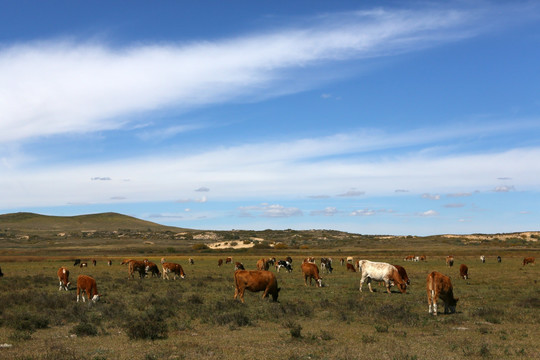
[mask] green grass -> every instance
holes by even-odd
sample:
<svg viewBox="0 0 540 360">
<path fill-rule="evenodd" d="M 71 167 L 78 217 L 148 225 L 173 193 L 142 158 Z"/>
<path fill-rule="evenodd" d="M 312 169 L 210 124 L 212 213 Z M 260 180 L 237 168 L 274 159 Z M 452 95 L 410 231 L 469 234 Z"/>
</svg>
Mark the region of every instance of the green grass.
<svg viewBox="0 0 540 360">
<path fill-rule="evenodd" d="M 278 303 L 260 299 L 261 293 L 246 293 L 245 304 L 233 300 L 233 266 L 217 267 L 217 256 L 197 256 L 193 266 L 187 265 L 187 257 L 166 257 L 182 264 L 187 278 L 167 281 L 154 278 L 127 280 L 127 268 L 117 258 L 110 268 L 102 262 L 81 270 L 65 260 L 17 261 L 2 264 L 4 278 L 0 279 L 0 344 L 7 343 L 14 346 L 0 349 L 1 359 L 134 359 L 246 359 L 265 354 L 264 358 L 307 359 L 413 359 L 436 358 L 444 359 L 477 358 L 539 358 L 540 288 L 537 282 L 538 266 L 521 267 L 519 258 L 503 254 L 503 263 L 488 262 L 481 265 L 477 255 L 457 257 L 456 262 L 469 264 L 471 280 L 458 279 L 458 267 L 446 268 L 443 254 L 430 256 L 427 263 L 404 263 L 399 256 L 388 254 L 370 257 L 371 260 L 402 264 L 407 270 L 412 284 L 407 294 L 400 294 L 395 288 L 389 296 L 381 286 L 375 285 L 376 293 L 358 292 L 359 275 L 348 272 L 337 263 L 333 274 L 323 274 L 324 288 L 305 287 L 298 266 L 304 255 L 293 256 L 293 272 L 276 274 L 281 291 Z M 427 274 L 434 269 L 451 276 L 458 302 L 456 315 L 428 316 L 425 283 Z M 71 272 L 71 281 L 75 285 L 77 274 L 91 274 L 97 281 L 98 289 L 104 296 L 98 304 L 76 303 L 75 291 L 58 291 L 56 271 L 60 265 L 67 265 Z M 234 254 L 234 258 L 253 270 L 258 257 Z M 159 264 L 159 256 L 149 258 Z"/>
</svg>

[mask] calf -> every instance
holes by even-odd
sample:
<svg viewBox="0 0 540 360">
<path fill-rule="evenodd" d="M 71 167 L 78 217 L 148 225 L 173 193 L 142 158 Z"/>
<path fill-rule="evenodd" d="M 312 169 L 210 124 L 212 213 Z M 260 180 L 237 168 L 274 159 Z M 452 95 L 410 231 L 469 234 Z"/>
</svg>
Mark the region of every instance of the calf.
<svg viewBox="0 0 540 360">
<path fill-rule="evenodd" d="M 167 278 L 168 281 L 169 279 L 168 274 L 173 272 L 174 276 L 174 280 L 176 280 L 179 275 L 183 280 L 185 278 L 185 274 L 183 269 L 181 265 L 176 263 L 172 263 L 166 262 L 162 264 L 162 275 L 163 279 Z"/>
<path fill-rule="evenodd" d="M 452 256 L 447 256 L 446 259 L 446 264 L 447 266 L 452 267 L 454 262 L 454 257 Z"/>
<path fill-rule="evenodd" d="M 262 297 L 264 299 L 270 294 L 272 297 L 273 301 L 277 301 L 280 289 L 277 284 L 276 276 L 271 271 L 254 271 L 238 270 L 234 272 L 235 288 L 234 300 L 239 296 L 242 303 L 244 303 L 244 293 L 246 289 L 252 292 L 264 291 Z"/>
<path fill-rule="evenodd" d="M 439 297 L 444 303 L 444 313 L 454 313 L 459 299 L 454 297 L 453 292 L 453 288 L 449 277 L 438 272 L 434 271 L 427 276 L 427 285 L 426 287 L 428 300 L 429 314 L 437 315 L 437 301 Z"/>
<path fill-rule="evenodd" d="M 480 257 L 481 262 L 484 263 L 485 263 L 486 258 L 484 257 L 486 256 L 482 255 Z"/>
<path fill-rule="evenodd" d="M 347 271 L 356 272 L 356 270 L 354 266 L 355 265 L 353 265 L 349 263 L 346 264 L 346 269 Z"/>
<path fill-rule="evenodd" d="M 405 294 L 407 285 L 403 280 L 395 266 L 387 263 L 373 262 L 366 260 L 361 260 L 357 263 L 362 274 L 359 291 L 362 291 L 362 286 L 366 278 L 370 292 L 373 292 L 371 285 L 371 281 L 384 281 L 388 293 L 391 293 L 390 288 L 392 280 L 397 285 L 399 290 Z"/>
<path fill-rule="evenodd" d="M 327 273 L 332 273 L 333 270 L 332 265 L 332 259 L 330 258 L 321 258 L 321 268 L 324 273 L 325 269 Z"/>
<path fill-rule="evenodd" d="M 80 295 L 81 291 L 86 292 L 88 299 L 94 302 L 98 301 L 101 295 L 98 294 L 96 282 L 92 277 L 85 275 L 79 275 L 77 281 L 77 303 L 80 299 Z M 85 298 L 83 293 L 82 297 L 82 301 L 85 302 Z"/>
<path fill-rule="evenodd" d="M 289 261 L 283 260 L 279 260 L 276 264 L 276 269 L 278 273 L 282 267 L 286 269 L 289 273 L 293 270 L 291 265 Z"/>
<path fill-rule="evenodd" d="M 235 265 L 235 271 L 238 270 L 245 270 L 245 269 L 242 263 L 238 262 L 236 262 Z"/>
<path fill-rule="evenodd" d="M 459 269 L 460 273 L 460 277 L 464 279 L 468 279 L 469 277 L 468 272 L 468 268 L 465 264 L 461 264 Z"/>
<path fill-rule="evenodd" d="M 535 262 L 535 258 L 533 257 L 525 257 L 523 260 L 523 266 L 527 265 L 528 264 L 534 264 Z"/>
<path fill-rule="evenodd" d="M 57 274 L 59 282 L 59 291 L 64 290 L 68 291 L 69 289 L 70 284 L 69 279 L 69 270 L 65 267 L 60 267 L 57 272 Z"/>
<path fill-rule="evenodd" d="M 393 265 L 398 271 L 399 274 L 404 282 L 408 285 L 410 285 L 410 281 L 409 279 L 406 271 L 405 268 L 399 265 Z"/>
<path fill-rule="evenodd" d="M 304 278 L 306 287 L 307 285 L 307 281 L 308 277 L 310 281 L 310 287 L 312 284 L 312 279 L 314 279 L 315 280 L 318 287 L 322 287 L 322 279 L 319 275 L 319 271 L 317 265 L 312 263 L 306 262 L 305 262 L 301 264 L 301 268 Z"/>
</svg>

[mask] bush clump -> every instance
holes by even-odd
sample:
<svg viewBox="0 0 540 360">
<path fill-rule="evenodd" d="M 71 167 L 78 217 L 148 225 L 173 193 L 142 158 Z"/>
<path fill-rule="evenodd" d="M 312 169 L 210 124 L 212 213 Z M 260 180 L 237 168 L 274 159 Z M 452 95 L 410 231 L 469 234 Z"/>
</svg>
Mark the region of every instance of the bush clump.
<svg viewBox="0 0 540 360">
<path fill-rule="evenodd" d="M 83 321 L 78 324 L 72 329 L 72 333 L 77 335 L 78 336 L 96 336 L 98 333 L 97 327 L 90 323 Z"/>
</svg>

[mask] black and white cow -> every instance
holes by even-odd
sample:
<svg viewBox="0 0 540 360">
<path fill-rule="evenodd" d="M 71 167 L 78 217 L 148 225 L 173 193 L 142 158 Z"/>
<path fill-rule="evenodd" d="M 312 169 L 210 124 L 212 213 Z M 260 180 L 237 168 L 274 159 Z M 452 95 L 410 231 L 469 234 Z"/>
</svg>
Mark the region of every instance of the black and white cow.
<svg viewBox="0 0 540 360">
<path fill-rule="evenodd" d="M 79 265 L 81 263 L 81 259 L 75 259 L 74 261 L 74 265 L 73 266 Z"/>
<path fill-rule="evenodd" d="M 332 265 L 332 259 L 330 258 L 323 258 L 325 257 L 321 258 L 321 271 L 323 272 L 332 273 L 333 270 Z"/>
<path fill-rule="evenodd" d="M 288 272 L 292 272 L 292 270 L 293 270 L 290 262 L 285 260 L 279 260 L 276 264 L 276 269 L 278 273 L 282 267 L 286 269 Z"/>
</svg>

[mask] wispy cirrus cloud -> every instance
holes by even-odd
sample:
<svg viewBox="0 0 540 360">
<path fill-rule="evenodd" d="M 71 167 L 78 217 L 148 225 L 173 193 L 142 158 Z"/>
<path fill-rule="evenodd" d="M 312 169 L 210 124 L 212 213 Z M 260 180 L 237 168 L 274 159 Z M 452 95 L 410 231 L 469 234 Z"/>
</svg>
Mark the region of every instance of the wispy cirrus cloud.
<svg viewBox="0 0 540 360">
<path fill-rule="evenodd" d="M 130 122 L 131 115 L 166 109 L 181 111 L 200 106 L 248 98 L 260 98 L 298 91 L 311 86 L 306 83 L 293 87 L 283 74 L 288 71 L 301 68 L 317 70 L 326 64 L 345 60 L 362 59 L 392 55 L 437 46 L 442 43 L 472 37 L 483 31 L 479 24 L 479 17 L 495 16 L 485 9 L 458 9 L 441 7 L 428 9 L 406 10 L 389 10 L 381 9 L 334 14 L 313 19 L 310 24 L 303 27 L 285 25 L 283 29 L 222 40 L 187 43 L 129 44 L 122 47 L 113 47 L 105 42 L 70 39 L 53 39 L 13 44 L 0 48 L 0 115 L 0 143 L 59 134 L 92 132 L 122 128 Z M 144 132 L 148 136 L 168 136 L 191 129 L 181 125 Z"/>
<path fill-rule="evenodd" d="M 303 211 L 296 207 L 287 207 L 277 204 L 268 204 L 264 203 L 256 206 L 245 206 L 238 208 L 241 212 L 240 216 L 248 217 L 257 216 L 272 218 L 278 218 L 298 216 L 303 216 Z"/>
</svg>

